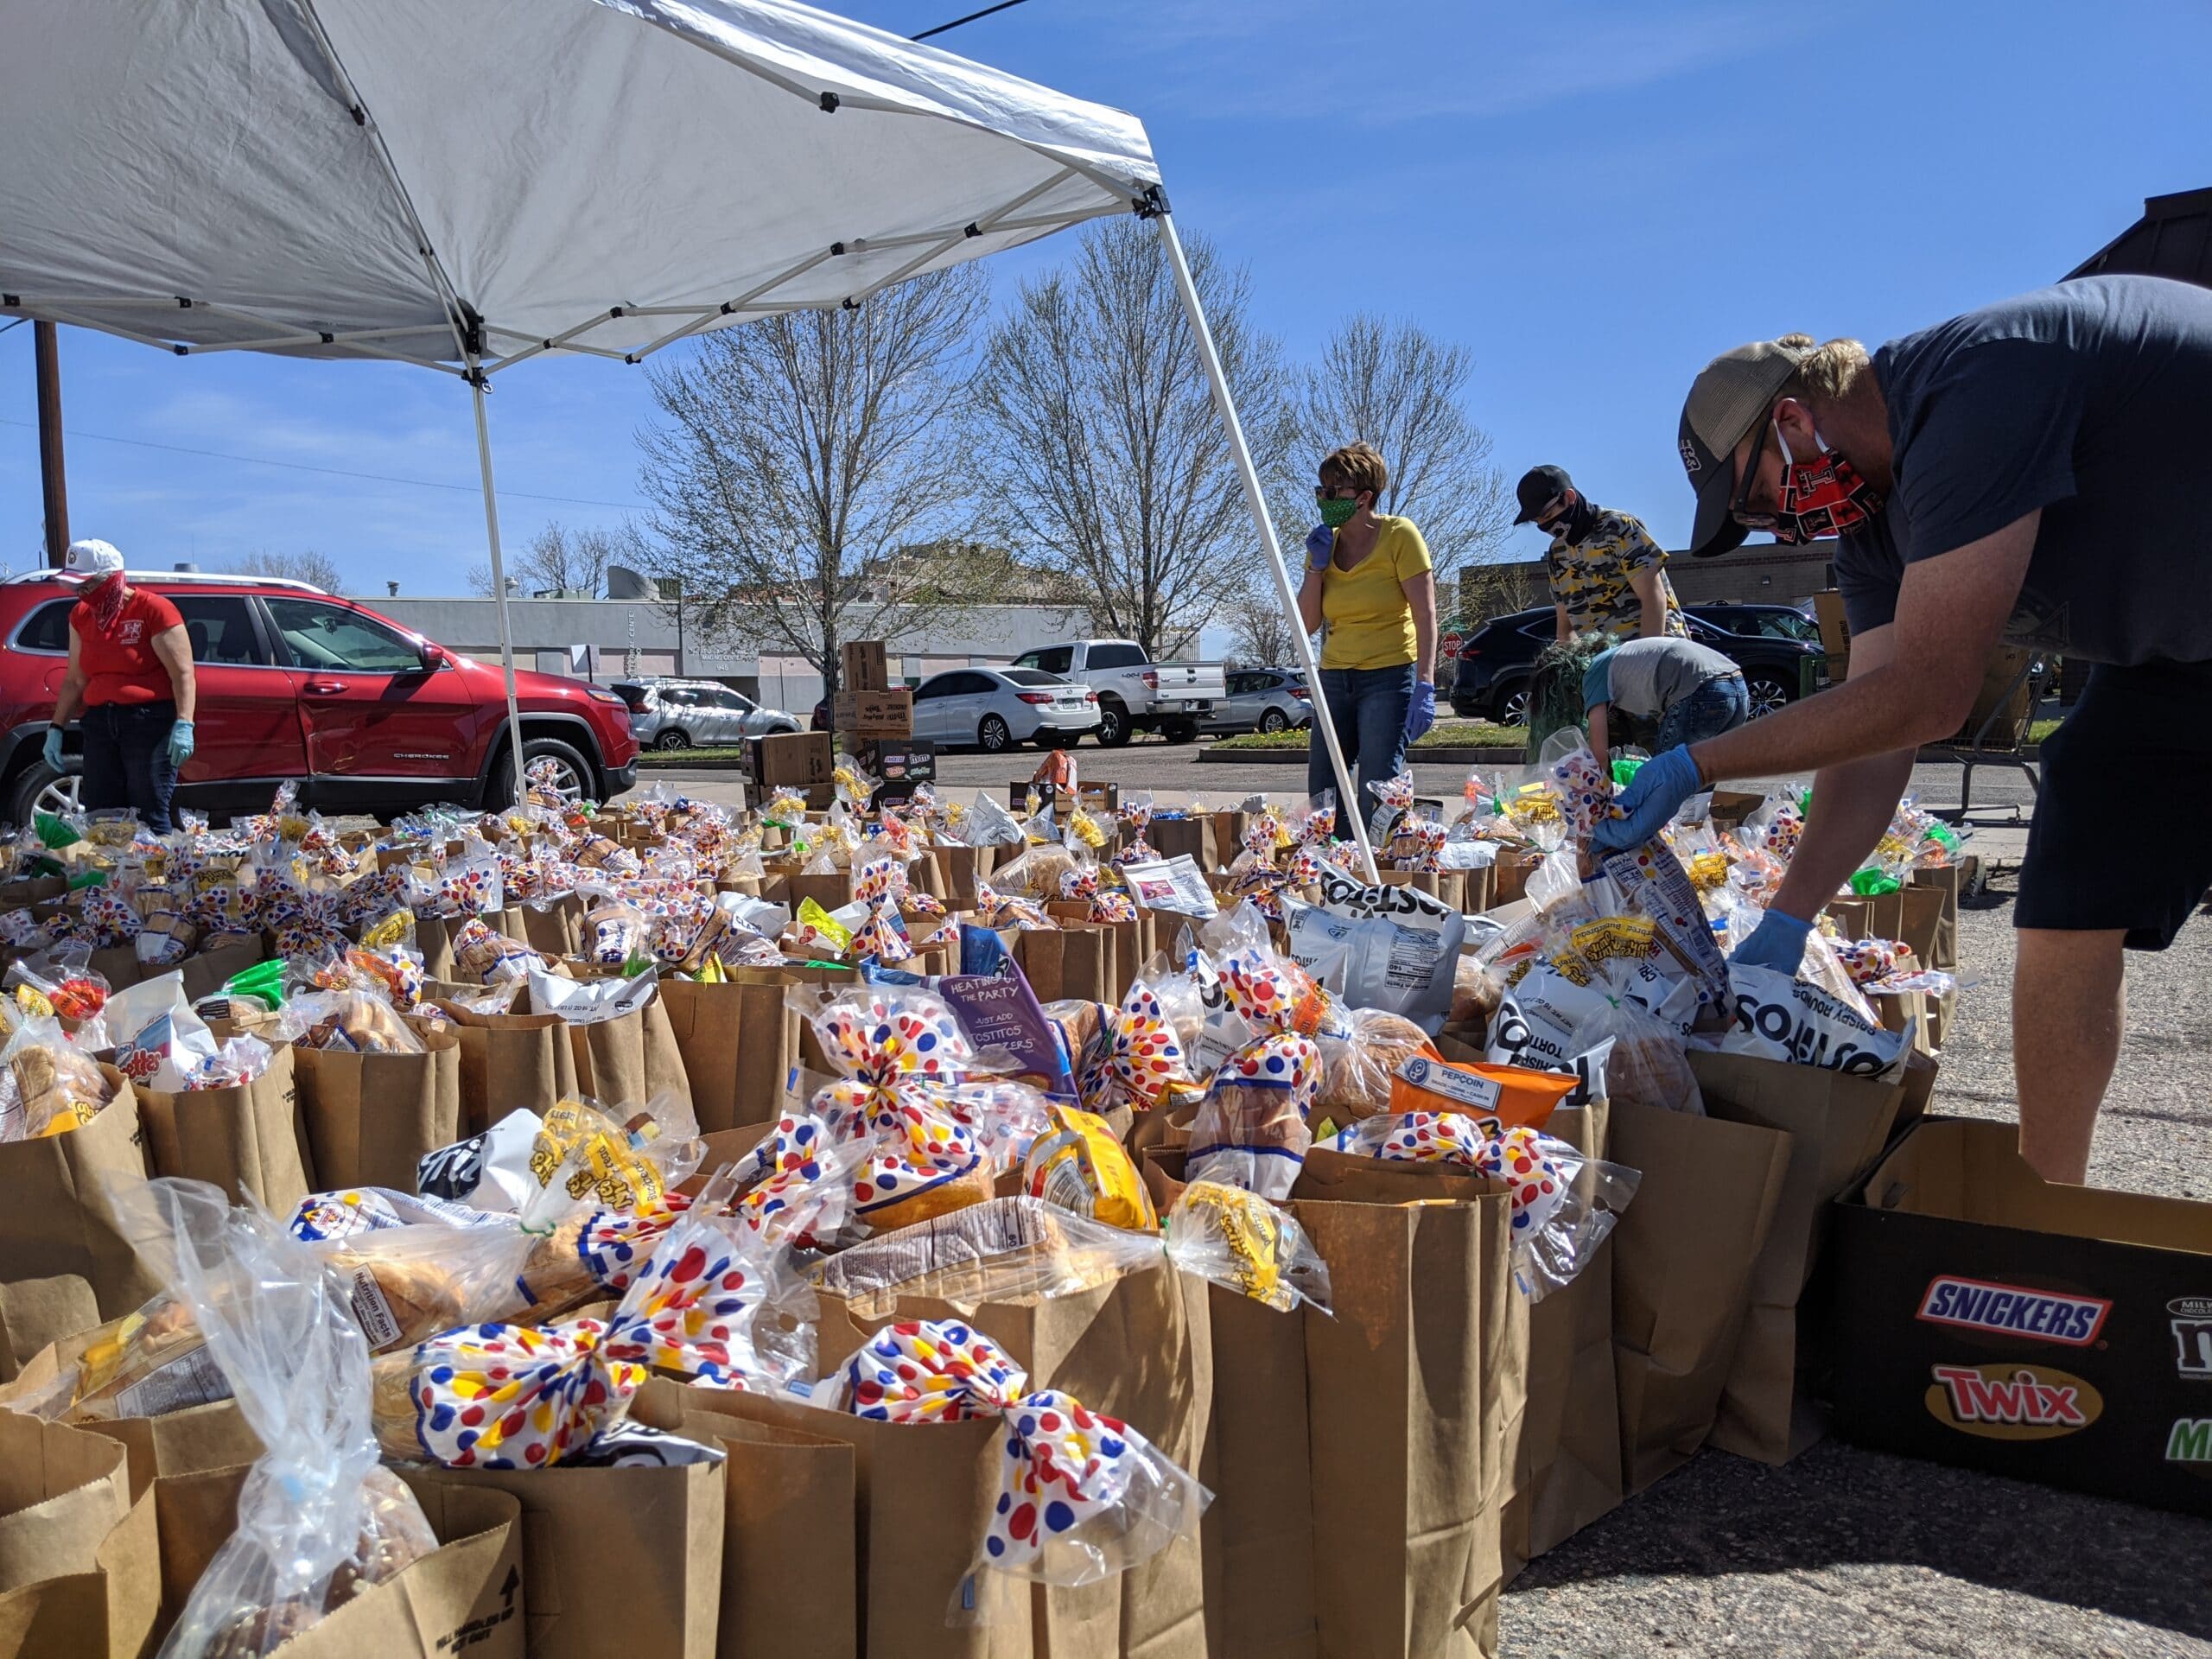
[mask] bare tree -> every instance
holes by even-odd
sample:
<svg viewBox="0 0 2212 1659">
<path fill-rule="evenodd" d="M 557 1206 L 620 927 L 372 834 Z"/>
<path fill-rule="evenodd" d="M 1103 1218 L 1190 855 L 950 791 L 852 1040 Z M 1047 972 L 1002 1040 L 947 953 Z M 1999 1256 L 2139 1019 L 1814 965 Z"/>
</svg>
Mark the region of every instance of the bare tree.
<svg viewBox="0 0 2212 1659">
<path fill-rule="evenodd" d="M 798 311 L 703 337 L 688 364 L 652 372 L 651 385 L 664 423 L 640 430 L 643 490 L 652 505 L 645 558 L 654 574 L 680 581 L 688 617 L 702 635 L 807 659 L 835 693 L 841 640 L 895 636 L 950 601 L 943 562 L 917 550 L 967 529 L 963 506 L 974 467 L 950 436 L 967 388 L 966 364 L 988 298 L 986 280 L 973 265 L 918 277 L 840 311 Z"/>
<path fill-rule="evenodd" d="M 311 548 L 293 554 L 264 549 L 232 562 L 228 568 L 231 574 L 266 576 L 304 582 L 334 594 L 342 592 L 346 583 L 334 560 Z"/>
<path fill-rule="evenodd" d="M 1432 552 L 1440 582 L 1465 563 L 1484 560 L 1510 531 L 1514 502 L 1501 470 L 1490 464 L 1492 440 L 1468 415 L 1463 399 L 1475 362 L 1467 346 L 1440 340 L 1416 324 L 1360 313 L 1344 321 L 1332 334 L 1318 365 L 1306 368 L 1294 411 L 1300 461 L 1308 472 L 1332 449 L 1363 439 L 1382 453 L 1391 478 L 1378 511 L 1414 518 Z M 1310 476 L 1302 477 L 1291 486 L 1289 512 L 1311 528 Z"/>
<path fill-rule="evenodd" d="M 604 586 L 606 568 L 622 556 L 624 540 L 620 533 L 594 525 L 572 531 L 556 521 L 543 525 L 515 558 L 506 562 L 506 574 L 523 594 L 556 589 L 597 595 Z M 471 566 L 467 575 L 470 590 L 481 597 L 493 595 L 491 567 L 486 563 Z"/>
<path fill-rule="evenodd" d="M 1022 286 L 1012 312 L 994 330 L 973 391 L 979 452 L 993 514 L 1005 535 L 1066 572 L 1101 629 L 1137 640 L 1155 656 L 1183 649 L 1247 583 L 1262 555 L 1192 334 L 1154 232 L 1133 218 L 1088 227 L 1071 264 Z M 1263 477 L 1281 467 L 1289 438 L 1277 348 L 1249 322 L 1248 273 L 1225 265 L 1203 237 L 1185 241 L 1197 286 Z"/>
<path fill-rule="evenodd" d="M 1237 663 L 1252 667 L 1294 665 L 1297 661 L 1296 626 L 1287 613 L 1272 578 L 1262 573 L 1254 578 L 1230 607 L 1227 620 Z"/>
</svg>

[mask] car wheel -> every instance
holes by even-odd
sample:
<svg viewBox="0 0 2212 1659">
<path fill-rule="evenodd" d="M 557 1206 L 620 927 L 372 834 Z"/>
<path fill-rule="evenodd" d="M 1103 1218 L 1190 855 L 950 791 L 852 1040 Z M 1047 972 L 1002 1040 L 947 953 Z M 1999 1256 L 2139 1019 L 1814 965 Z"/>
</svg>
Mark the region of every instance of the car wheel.
<svg viewBox="0 0 2212 1659">
<path fill-rule="evenodd" d="M 653 740 L 652 747 L 658 751 L 671 752 L 684 750 L 693 747 L 688 733 L 678 728 L 670 728 L 658 734 Z"/>
<path fill-rule="evenodd" d="M 597 785 L 593 767 L 582 754 L 571 745 L 556 738 L 526 738 L 524 747 L 525 777 L 531 791 L 549 791 L 565 802 L 582 801 L 594 796 Z M 486 787 L 487 804 L 495 810 L 513 805 L 512 768 L 504 753 L 495 764 L 495 771 Z"/>
<path fill-rule="evenodd" d="M 1790 689 L 1778 678 L 1769 675 L 1748 677 L 1746 684 L 1751 717 L 1755 718 L 1771 714 L 1787 706 L 1791 700 Z"/>
<path fill-rule="evenodd" d="M 1283 731 L 1288 725 L 1287 718 L 1281 709 L 1271 707 L 1264 711 L 1259 721 L 1259 728 L 1262 732 L 1273 734 Z"/>
<path fill-rule="evenodd" d="M 35 760 L 19 778 L 11 796 L 7 816 L 10 821 L 23 828 L 30 827 L 35 813 L 44 812 L 58 816 L 74 813 L 78 809 L 80 776 L 74 773 L 56 773 L 41 760 Z"/>
<path fill-rule="evenodd" d="M 1114 747 L 1127 746 L 1135 733 L 1127 709 L 1118 700 L 1101 699 L 1101 722 L 1096 733 L 1101 747 Z"/>
<path fill-rule="evenodd" d="M 1529 699 L 1528 682 L 1520 681 L 1510 683 L 1497 694 L 1494 719 L 1497 724 L 1508 726 L 1524 726 L 1529 716 Z"/>
<path fill-rule="evenodd" d="M 1189 719 L 1177 719 L 1163 722 L 1160 729 L 1163 737 L 1169 744 L 1184 745 L 1192 742 L 1198 735 L 1198 721 Z"/>
<path fill-rule="evenodd" d="M 985 753 L 995 754 L 1004 752 L 1013 746 L 1012 734 L 1006 720 L 995 715 L 985 715 L 978 727 L 978 745 Z"/>
</svg>

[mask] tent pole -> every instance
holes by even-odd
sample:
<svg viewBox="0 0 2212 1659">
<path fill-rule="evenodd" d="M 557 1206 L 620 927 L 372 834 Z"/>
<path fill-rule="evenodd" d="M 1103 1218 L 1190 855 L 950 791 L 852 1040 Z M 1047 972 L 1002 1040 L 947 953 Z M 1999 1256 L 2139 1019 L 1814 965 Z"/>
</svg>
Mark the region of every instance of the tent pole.
<svg viewBox="0 0 2212 1659">
<path fill-rule="evenodd" d="M 474 353 L 466 359 L 473 397 L 475 429 L 505 682 L 509 734 L 515 786 L 514 804 L 518 810 L 528 804 L 523 739 L 519 719 L 513 652 L 486 407 L 486 379 Z"/>
<path fill-rule="evenodd" d="M 1246 497 L 1268 558 L 1306 673 L 1317 728 L 1322 735 L 1338 782 L 1338 822 L 1351 825 L 1370 883 L 1379 885 L 1379 874 L 1367 831 L 1363 803 L 1356 792 L 1325 697 L 1318 665 L 1246 437 L 1171 215 L 1164 211 L 1152 216 L 1173 272 L 1183 305 L 1192 327 L 1217 406 L 1234 452 Z"/>
</svg>

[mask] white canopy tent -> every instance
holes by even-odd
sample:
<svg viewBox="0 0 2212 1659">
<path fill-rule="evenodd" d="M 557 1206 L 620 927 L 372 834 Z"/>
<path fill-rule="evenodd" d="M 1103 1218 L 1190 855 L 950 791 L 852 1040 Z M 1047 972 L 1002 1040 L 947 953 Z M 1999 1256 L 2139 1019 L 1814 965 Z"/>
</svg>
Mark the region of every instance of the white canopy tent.
<svg viewBox="0 0 2212 1659">
<path fill-rule="evenodd" d="M 523 759 L 485 399 L 491 376 L 553 352 L 639 362 L 685 337 L 779 312 L 855 305 L 904 278 L 1008 248 L 1090 219 L 1134 212 L 1153 219 L 1171 261 L 1284 603 L 1295 613 L 1294 592 L 1141 124 L 1132 117 L 785 0 L 1 0 L 0 312 L 79 325 L 188 354 L 232 350 L 401 360 L 460 376 L 472 390 L 518 787 Z M 1344 812 L 1374 872 L 1357 798 L 1330 721 L 1321 719 Z M 1302 629 L 1296 630 L 1319 711 L 1320 679 Z"/>
</svg>

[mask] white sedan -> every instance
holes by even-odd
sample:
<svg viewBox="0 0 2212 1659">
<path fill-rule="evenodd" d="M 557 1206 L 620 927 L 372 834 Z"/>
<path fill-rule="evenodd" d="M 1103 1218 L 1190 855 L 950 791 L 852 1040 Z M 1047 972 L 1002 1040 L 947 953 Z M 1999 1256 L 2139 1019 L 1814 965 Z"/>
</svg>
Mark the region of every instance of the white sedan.
<svg viewBox="0 0 2212 1659">
<path fill-rule="evenodd" d="M 912 735 L 946 748 L 973 744 L 988 753 L 998 753 L 1030 741 L 1046 747 L 1071 746 L 1085 734 L 1097 731 L 1101 719 L 1098 698 L 1090 688 L 1035 669 L 973 667 L 944 671 L 922 682 L 912 694 Z"/>
</svg>

